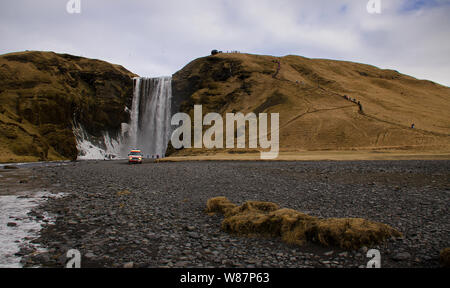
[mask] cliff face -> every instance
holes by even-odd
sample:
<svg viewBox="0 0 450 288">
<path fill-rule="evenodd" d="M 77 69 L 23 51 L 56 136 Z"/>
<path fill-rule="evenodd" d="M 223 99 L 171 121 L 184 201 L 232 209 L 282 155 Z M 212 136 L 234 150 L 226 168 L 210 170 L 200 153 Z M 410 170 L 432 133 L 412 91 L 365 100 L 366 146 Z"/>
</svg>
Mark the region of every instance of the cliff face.
<svg viewBox="0 0 450 288">
<path fill-rule="evenodd" d="M 101 61 L 50 52 L 22 52 L 3 55 L 0 56 L 0 162 L 69 159 L 75 159 L 78 153 L 73 128 L 74 124 L 81 124 L 88 133 L 94 136 L 99 136 L 102 132 L 107 131 L 112 135 L 117 134 L 121 127 L 121 123 L 129 121 L 129 114 L 124 110 L 126 106 L 131 107 L 133 88 L 132 77 L 137 76 L 122 67 Z"/>
<path fill-rule="evenodd" d="M 392 70 L 384 70 L 373 66 L 349 62 L 307 58 L 296 56 L 277 57 L 242 54 L 219 54 L 194 60 L 173 76 L 173 89 L 174 97 L 180 104 L 180 110 L 193 115 L 193 104 L 202 104 L 204 113 L 213 112 L 224 114 L 228 112 L 257 113 L 280 113 L 280 146 L 282 151 L 375 149 L 450 149 L 450 119 L 447 114 L 450 109 L 450 88 L 429 81 L 419 80 Z M 415 123 L 415 129 L 410 128 Z"/>
</svg>

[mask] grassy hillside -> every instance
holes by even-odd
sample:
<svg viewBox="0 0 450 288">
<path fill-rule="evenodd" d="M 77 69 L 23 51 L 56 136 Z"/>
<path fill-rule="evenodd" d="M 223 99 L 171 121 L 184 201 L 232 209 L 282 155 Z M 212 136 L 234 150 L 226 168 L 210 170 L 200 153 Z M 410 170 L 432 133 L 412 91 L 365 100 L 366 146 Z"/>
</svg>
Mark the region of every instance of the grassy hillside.
<svg viewBox="0 0 450 288">
<path fill-rule="evenodd" d="M 88 59 L 65 54 L 58 54 L 51 52 L 20 52 L 0 56 L 0 162 L 10 162 L 67 159 L 73 159 L 77 157 L 76 141 L 72 131 L 74 121 L 83 125 L 93 136 L 104 131 L 117 132 L 120 128 L 122 122 L 127 122 L 129 115 L 123 111 L 126 104 L 131 107 L 133 83 L 131 77 L 136 76 L 120 66 L 97 60 Z"/>
<path fill-rule="evenodd" d="M 428 81 L 419 80 L 392 70 L 383 70 L 373 66 L 349 62 L 306 58 L 297 56 L 275 57 L 244 54 L 221 54 L 195 60 L 174 75 L 174 95 L 181 103 L 181 110 L 193 114 L 193 104 L 202 104 L 204 112 L 218 112 L 222 114 L 229 112 L 280 113 L 280 145 L 282 151 L 341 150 L 392 150 L 437 151 L 450 150 L 450 88 Z M 188 155 L 202 151 L 177 151 L 174 155 Z M 345 98 L 356 99 L 356 103 Z M 410 128 L 414 122 L 415 129 Z"/>
</svg>

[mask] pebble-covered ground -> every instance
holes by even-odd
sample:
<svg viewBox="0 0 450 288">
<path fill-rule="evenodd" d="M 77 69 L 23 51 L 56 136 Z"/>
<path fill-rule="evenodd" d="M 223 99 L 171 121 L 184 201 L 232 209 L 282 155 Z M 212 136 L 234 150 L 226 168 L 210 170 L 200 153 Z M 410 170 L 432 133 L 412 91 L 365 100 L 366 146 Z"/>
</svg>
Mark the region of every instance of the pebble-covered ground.
<svg viewBox="0 0 450 288">
<path fill-rule="evenodd" d="M 57 167 L 32 167 L 33 173 L 40 176 L 47 189 L 55 193 L 66 193 L 64 198 L 50 199 L 34 213 L 38 219 L 45 210 L 56 218 L 56 223 L 44 226 L 40 238 L 32 241 L 48 248 L 48 253 L 33 253 L 33 248 L 23 248 L 20 255 L 29 255 L 21 259 L 26 266 L 64 267 L 68 249 L 77 249 L 82 253 L 82 267 L 245 267 L 365 267 L 370 259 L 366 257 L 367 249 L 380 249 L 382 267 L 439 267 L 439 252 L 450 245 L 449 201 L 450 197 L 450 161 L 372 161 L 350 162 L 191 162 L 130 165 L 123 161 L 99 161 L 95 162 L 79 162 Z M 340 249 L 309 244 L 301 247 L 286 244 L 279 239 L 241 238 L 221 231 L 222 216 L 209 216 L 204 212 L 207 199 L 224 195 L 237 204 L 250 200 L 269 201 L 319 217 L 361 217 L 391 225 L 404 234 L 404 238 L 391 240 L 377 247 L 364 247 L 357 251 L 344 251 Z M 117 193 L 126 189 L 131 193 Z"/>
</svg>

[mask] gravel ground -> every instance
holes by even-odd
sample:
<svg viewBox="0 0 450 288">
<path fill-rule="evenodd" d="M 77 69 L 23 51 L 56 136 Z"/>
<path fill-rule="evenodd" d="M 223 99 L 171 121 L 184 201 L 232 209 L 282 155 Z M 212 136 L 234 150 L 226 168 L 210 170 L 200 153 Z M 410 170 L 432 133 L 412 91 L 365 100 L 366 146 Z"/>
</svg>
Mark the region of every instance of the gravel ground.
<svg viewBox="0 0 450 288">
<path fill-rule="evenodd" d="M 65 198 L 50 199 L 32 214 L 39 218 L 45 210 L 56 217 L 56 223 L 46 225 L 34 242 L 48 248 L 48 253 L 32 254 L 33 247 L 21 252 L 26 255 L 22 260 L 25 266 L 63 267 L 66 260 L 65 254 L 70 249 L 78 249 L 82 255 L 82 267 L 204 267 L 284 267 L 365 267 L 369 259 L 365 257 L 367 249 L 379 249 L 381 253 L 382 267 L 439 267 L 439 252 L 450 245 L 449 237 L 450 161 L 371 161 L 349 162 L 190 162 L 129 165 L 122 161 L 75 162 L 59 167 L 31 167 L 33 173 L 40 175 L 46 189 L 55 193 L 67 193 Z M 404 234 L 403 239 L 392 239 L 377 247 L 364 247 L 357 251 L 344 251 L 340 249 L 309 244 L 301 247 L 286 244 L 279 239 L 242 238 L 224 233 L 220 228 L 222 216 L 209 216 L 204 213 L 207 199 L 224 195 L 237 204 L 250 200 L 269 201 L 319 217 L 361 217 L 391 225 Z M 130 195 L 117 195 L 124 189 L 131 191 Z"/>
</svg>

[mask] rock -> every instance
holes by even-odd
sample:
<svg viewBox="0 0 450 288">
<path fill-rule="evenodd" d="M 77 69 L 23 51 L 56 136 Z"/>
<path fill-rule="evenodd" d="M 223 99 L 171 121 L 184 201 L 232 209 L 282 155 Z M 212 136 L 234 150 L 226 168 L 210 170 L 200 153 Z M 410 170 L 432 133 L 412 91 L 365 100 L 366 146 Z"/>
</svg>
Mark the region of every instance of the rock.
<svg viewBox="0 0 450 288">
<path fill-rule="evenodd" d="M 23 247 L 19 250 L 20 251 L 16 253 L 15 256 L 21 257 L 27 255 L 28 255 L 36 251 L 33 247 Z"/>
<path fill-rule="evenodd" d="M 39 253 L 41 254 L 34 255 L 32 258 L 33 261 L 37 263 L 44 264 L 49 263 L 50 261 L 50 256 L 46 253 Z"/>
<path fill-rule="evenodd" d="M 123 266 L 123 268 L 127 269 L 134 268 L 134 263 L 132 262 L 128 262 L 127 264 L 126 262 Z"/>
<path fill-rule="evenodd" d="M 331 251 L 324 253 L 324 256 L 330 256 L 334 254 L 334 251 Z"/>
<path fill-rule="evenodd" d="M 146 236 L 148 240 L 157 240 L 161 237 L 160 236 L 152 232 L 148 232 Z"/>
<path fill-rule="evenodd" d="M 402 261 L 409 260 L 411 257 L 410 253 L 406 252 L 400 252 L 402 253 L 398 253 L 392 257 L 393 260 L 398 261 Z"/>
<path fill-rule="evenodd" d="M 224 261 L 223 259 L 221 263 L 226 266 L 233 266 L 236 264 L 231 260 L 225 259 Z"/>
<path fill-rule="evenodd" d="M 87 257 L 85 258 L 91 259 L 96 257 L 96 255 L 91 252 L 89 252 L 83 256 Z"/>
<path fill-rule="evenodd" d="M 344 252 L 337 254 L 341 257 L 347 257 L 348 256 L 348 252 Z"/>
<path fill-rule="evenodd" d="M 194 239 L 198 239 L 202 237 L 197 233 L 193 232 L 190 232 L 188 233 L 189 237 L 190 237 Z"/>
<path fill-rule="evenodd" d="M 186 268 L 189 264 L 189 262 L 183 261 L 179 261 L 181 262 L 176 262 L 175 265 L 175 267 L 182 268 L 180 267 Z"/>
<path fill-rule="evenodd" d="M 17 223 L 13 222 L 8 222 L 7 225 L 7 227 L 16 227 L 17 225 Z"/>
</svg>

